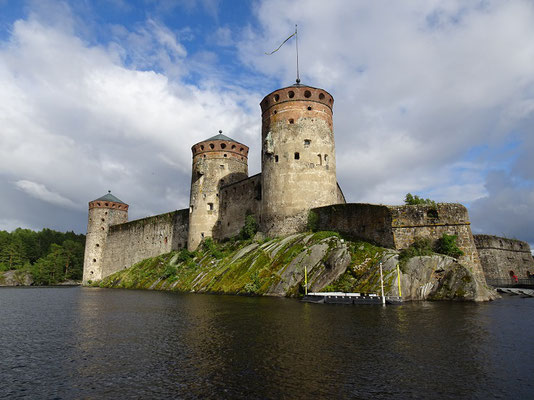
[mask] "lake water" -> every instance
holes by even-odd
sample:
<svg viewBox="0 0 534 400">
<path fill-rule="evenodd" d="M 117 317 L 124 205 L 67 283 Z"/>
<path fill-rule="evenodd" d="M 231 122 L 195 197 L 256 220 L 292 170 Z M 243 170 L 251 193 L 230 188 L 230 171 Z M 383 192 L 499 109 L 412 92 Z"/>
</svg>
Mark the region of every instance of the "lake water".
<svg viewBox="0 0 534 400">
<path fill-rule="evenodd" d="M 506 298 L 490 303 L 416 303 L 399 306 L 351 306 L 306 304 L 293 299 L 261 298 L 86 288 L 0 288 L 0 398 L 63 399 L 80 398 L 142 398 L 315 399 L 319 398 L 444 399 L 534 398 L 534 299 Z"/>
</svg>

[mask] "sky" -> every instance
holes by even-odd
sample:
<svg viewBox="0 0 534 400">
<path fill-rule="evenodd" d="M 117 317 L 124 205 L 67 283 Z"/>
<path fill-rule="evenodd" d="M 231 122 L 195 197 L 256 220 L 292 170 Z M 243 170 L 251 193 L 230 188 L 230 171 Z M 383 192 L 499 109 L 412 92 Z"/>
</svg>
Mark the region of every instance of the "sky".
<svg viewBox="0 0 534 400">
<path fill-rule="evenodd" d="M 534 243 L 534 11 L 533 1 L 459 1 L 415 0 L 411 1 L 279 0 L 74 0 L 0 0 L 0 231 L 22 228 L 86 232 L 88 202 L 110 191 L 130 206 L 129 217 L 134 219 L 188 207 L 192 145 L 219 132 L 250 146 L 249 175 L 260 172 L 261 132 L 260 100 L 270 92 L 295 83 L 295 51 L 293 39 L 272 55 L 265 56 L 291 34 L 298 23 L 301 83 L 325 89 L 333 95 L 338 180 L 348 201 L 401 205 L 407 192 L 442 202 L 458 202 L 468 206 L 473 232 L 510 237 Z"/>
</svg>

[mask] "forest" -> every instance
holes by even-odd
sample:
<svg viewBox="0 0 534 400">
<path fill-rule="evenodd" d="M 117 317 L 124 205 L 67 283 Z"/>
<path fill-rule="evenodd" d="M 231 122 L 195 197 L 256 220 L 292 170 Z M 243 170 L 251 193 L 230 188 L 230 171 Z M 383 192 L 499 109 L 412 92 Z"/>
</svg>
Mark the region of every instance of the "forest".
<svg viewBox="0 0 534 400">
<path fill-rule="evenodd" d="M 80 280 L 82 276 L 85 241 L 85 235 L 72 232 L 61 233 L 47 228 L 37 232 L 27 229 L 19 228 L 11 232 L 0 231 L 0 275 L 3 271 L 18 270 L 31 274 L 35 285 L 51 285 L 68 280 Z"/>
</svg>

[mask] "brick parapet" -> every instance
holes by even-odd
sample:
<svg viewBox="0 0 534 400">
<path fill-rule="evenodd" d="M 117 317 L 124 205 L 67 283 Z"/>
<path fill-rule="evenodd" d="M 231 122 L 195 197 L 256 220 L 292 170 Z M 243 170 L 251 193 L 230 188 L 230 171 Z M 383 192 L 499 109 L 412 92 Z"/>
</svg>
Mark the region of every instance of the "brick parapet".
<svg viewBox="0 0 534 400">
<path fill-rule="evenodd" d="M 90 202 L 89 203 L 89 208 L 90 210 L 94 208 L 103 208 L 116 209 L 124 211 L 128 210 L 129 206 L 128 204 L 109 201 L 95 200 Z"/>
<path fill-rule="evenodd" d="M 193 162 L 197 161 L 199 158 L 222 159 L 231 158 L 242 162 L 247 163 L 248 157 L 249 147 L 243 144 L 237 142 L 224 140 L 206 140 L 193 145 L 191 149 L 193 154 Z"/>
<path fill-rule="evenodd" d="M 332 112 L 334 100 L 332 95 L 325 90 L 304 85 L 294 85 L 276 90 L 264 97 L 264 98 L 260 103 L 262 114 L 269 110 L 271 107 L 290 102 L 300 101 L 310 103 L 318 103 L 323 105 L 330 109 L 330 112 Z"/>
</svg>

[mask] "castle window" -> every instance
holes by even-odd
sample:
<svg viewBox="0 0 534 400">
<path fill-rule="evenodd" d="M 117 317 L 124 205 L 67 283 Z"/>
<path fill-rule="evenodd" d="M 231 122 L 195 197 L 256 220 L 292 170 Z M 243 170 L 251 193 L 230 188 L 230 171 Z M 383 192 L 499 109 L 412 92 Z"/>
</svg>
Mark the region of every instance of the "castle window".
<svg viewBox="0 0 534 400">
<path fill-rule="evenodd" d="M 306 90 L 304 94 L 304 97 L 309 98 L 311 97 L 311 92 L 308 90 Z"/>
<path fill-rule="evenodd" d="M 304 147 L 307 148 L 310 146 L 311 142 L 311 140 L 307 139 L 305 139 L 304 142 Z"/>
<path fill-rule="evenodd" d="M 212 203 L 207 203 L 207 210 L 209 211 L 213 211 L 214 207 L 214 204 Z"/>
<path fill-rule="evenodd" d="M 307 108 L 308 111 L 311 111 L 312 109 L 311 105 L 310 107 L 309 105 Z"/>
<path fill-rule="evenodd" d="M 225 166 L 224 165 L 220 165 L 220 169 L 224 169 Z"/>
<path fill-rule="evenodd" d="M 107 213 L 109 212 L 105 212 L 105 215 L 109 214 Z"/>
<path fill-rule="evenodd" d="M 105 228 L 103 227 L 101 227 L 101 230 L 105 230 Z"/>
<path fill-rule="evenodd" d="M 325 164 L 327 163 L 328 159 L 328 155 L 325 154 L 324 156 L 324 160 Z"/>
<path fill-rule="evenodd" d="M 322 100 L 326 97 L 325 96 L 324 93 L 320 93 L 319 95 L 319 99 Z"/>
<path fill-rule="evenodd" d="M 203 158 L 206 158 L 206 154 L 205 155 L 204 153 Z"/>
<path fill-rule="evenodd" d="M 97 247 L 101 246 L 97 243 L 96 246 Z"/>
<path fill-rule="evenodd" d="M 102 204 L 98 203 L 97 202 L 97 206 L 100 206 Z"/>
<path fill-rule="evenodd" d="M 237 147 L 234 145 L 232 145 L 231 149 L 235 149 Z"/>
<path fill-rule="evenodd" d="M 226 152 L 224 155 L 225 159 L 227 156 Z"/>
<path fill-rule="evenodd" d="M 288 120 L 289 124 L 294 124 L 294 119 L 290 119 Z"/>
<path fill-rule="evenodd" d="M 299 152 L 295 152 L 294 154 L 294 158 L 295 160 L 299 160 L 300 159 L 300 155 Z"/>
<path fill-rule="evenodd" d="M 202 145 L 200 146 L 201 150 L 204 150 L 204 145 Z"/>
<path fill-rule="evenodd" d="M 105 203 L 105 206 L 108 206 L 108 203 Z"/>
<path fill-rule="evenodd" d="M 96 262 L 96 259 L 93 259 L 93 262 Z"/>
<path fill-rule="evenodd" d="M 204 232 L 201 232 L 201 238 L 204 238 Z"/>
<path fill-rule="evenodd" d="M 277 101 L 279 101 L 279 95 L 277 94 L 274 95 L 274 100 Z"/>
<path fill-rule="evenodd" d="M 214 149 L 214 144 L 212 143 L 209 145 L 210 149 Z"/>
<path fill-rule="evenodd" d="M 288 93 L 288 97 L 291 98 L 293 98 L 295 94 L 293 91 L 289 91 Z"/>
<path fill-rule="evenodd" d="M 243 152 L 244 149 L 242 148 L 241 147 L 239 151 L 242 152 Z"/>
<path fill-rule="evenodd" d="M 273 114 L 277 114 L 277 110 L 275 110 L 274 109 Z"/>
<path fill-rule="evenodd" d="M 222 149 L 225 149 L 226 148 L 226 144 L 224 143 L 222 143 L 221 146 Z"/>
<path fill-rule="evenodd" d="M 105 219 L 103 218 L 100 219 L 102 220 L 100 221 L 105 222 Z"/>
<path fill-rule="evenodd" d="M 280 156 L 276 155 L 275 155 L 274 159 L 275 157 L 275 162 L 278 162 L 279 161 L 279 157 Z"/>
<path fill-rule="evenodd" d="M 319 164 L 320 165 L 322 165 L 322 158 L 321 154 L 318 154 Z"/>
</svg>

